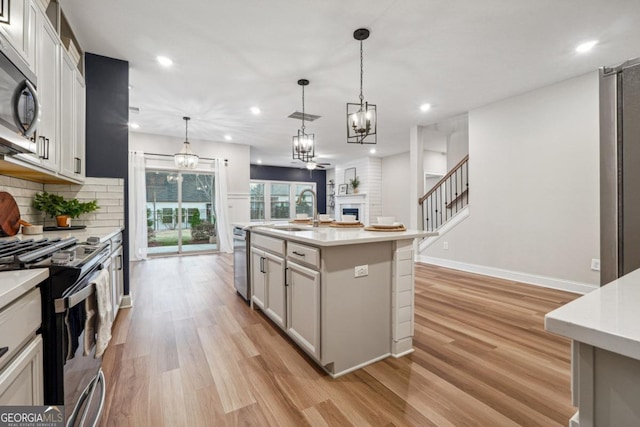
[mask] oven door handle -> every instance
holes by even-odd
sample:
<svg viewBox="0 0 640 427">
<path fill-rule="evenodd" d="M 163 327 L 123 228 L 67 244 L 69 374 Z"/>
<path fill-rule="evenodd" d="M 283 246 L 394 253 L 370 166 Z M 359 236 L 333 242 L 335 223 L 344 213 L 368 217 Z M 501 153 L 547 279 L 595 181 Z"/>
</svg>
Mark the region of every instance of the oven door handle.
<svg viewBox="0 0 640 427">
<path fill-rule="evenodd" d="M 95 286 L 90 280 L 88 284 L 84 287 L 78 291 L 73 294 L 63 298 L 59 298 L 54 300 L 55 313 L 63 313 L 69 308 L 73 307 L 86 299 L 95 292 Z"/>
</svg>

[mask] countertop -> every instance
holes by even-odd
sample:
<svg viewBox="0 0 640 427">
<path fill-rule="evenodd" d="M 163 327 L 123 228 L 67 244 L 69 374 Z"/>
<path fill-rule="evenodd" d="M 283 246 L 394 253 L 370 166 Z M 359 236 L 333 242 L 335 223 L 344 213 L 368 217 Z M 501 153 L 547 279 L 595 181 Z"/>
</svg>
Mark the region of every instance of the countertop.
<svg viewBox="0 0 640 427">
<path fill-rule="evenodd" d="M 545 315 L 545 328 L 549 331 L 578 341 L 632 358 L 640 360 L 640 268 L 559 308 Z"/>
<path fill-rule="evenodd" d="M 76 237 L 81 242 L 86 241 L 88 237 L 100 237 L 102 242 L 106 241 L 122 230 L 120 227 L 94 227 L 90 228 L 72 230 L 46 231 L 41 234 L 29 235 L 23 235 L 21 232 L 14 236 L 4 237 L 0 238 L 0 240 L 16 240 L 14 239 L 25 240 L 30 239 L 39 240 L 44 238 L 48 238 L 50 239 L 59 237 L 63 239 L 70 237 Z"/>
<path fill-rule="evenodd" d="M 296 224 L 286 224 L 295 227 L 304 228 L 300 231 L 289 231 L 267 226 L 252 226 L 252 232 L 258 233 L 293 241 L 303 243 L 319 246 L 336 246 L 377 242 L 401 240 L 419 238 L 439 235 L 435 232 L 427 232 L 419 230 L 408 230 L 399 232 L 377 231 L 367 231 L 361 228 L 344 228 L 322 227 L 300 226 Z"/>
<path fill-rule="evenodd" d="M 46 279 L 49 275 L 49 270 L 45 268 L 37 269 L 0 272 L 0 309 L 31 290 L 37 285 Z"/>
</svg>

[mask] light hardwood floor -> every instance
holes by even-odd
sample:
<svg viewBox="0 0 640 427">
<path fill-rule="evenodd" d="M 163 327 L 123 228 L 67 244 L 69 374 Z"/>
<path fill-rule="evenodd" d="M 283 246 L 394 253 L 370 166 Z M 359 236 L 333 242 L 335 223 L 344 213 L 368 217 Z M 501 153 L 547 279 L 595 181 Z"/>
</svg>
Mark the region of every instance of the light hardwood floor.
<svg viewBox="0 0 640 427">
<path fill-rule="evenodd" d="M 333 381 L 258 311 L 253 311 L 234 293 L 232 257 L 224 254 L 153 259 L 133 264 L 131 279 L 135 308 L 119 312 L 112 341 L 102 361 L 108 388 L 102 426 L 223 426 L 227 425 L 276 426 L 405 426 L 566 426 L 575 409 L 570 404 L 569 372 L 570 366 L 569 341 L 543 331 L 543 314 L 578 297 L 574 294 L 419 264 L 416 268 L 415 352 L 400 359 L 389 358 Z"/>
</svg>

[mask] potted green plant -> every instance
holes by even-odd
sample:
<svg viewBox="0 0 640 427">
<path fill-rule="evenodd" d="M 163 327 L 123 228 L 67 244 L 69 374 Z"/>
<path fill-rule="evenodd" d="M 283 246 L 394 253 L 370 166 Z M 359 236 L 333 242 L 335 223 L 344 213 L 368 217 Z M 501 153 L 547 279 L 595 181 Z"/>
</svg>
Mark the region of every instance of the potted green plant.
<svg viewBox="0 0 640 427">
<path fill-rule="evenodd" d="M 355 194 L 356 194 L 359 192 L 358 188 L 360 184 L 360 181 L 358 176 L 355 176 L 354 178 L 350 180 L 350 183 L 352 187 Z"/>
<path fill-rule="evenodd" d="M 55 194 L 45 192 L 41 193 L 36 193 L 33 200 L 32 205 L 35 209 L 47 214 L 51 217 L 55 217 L 59 227 L 70 227 L 72 218 L 78 218 L 81 214 L 93 212 L 99 208 L 96 200 L 88 202 L 81 202 L 76 199 L 65 200 L 62 196 Z"/>
</svg>

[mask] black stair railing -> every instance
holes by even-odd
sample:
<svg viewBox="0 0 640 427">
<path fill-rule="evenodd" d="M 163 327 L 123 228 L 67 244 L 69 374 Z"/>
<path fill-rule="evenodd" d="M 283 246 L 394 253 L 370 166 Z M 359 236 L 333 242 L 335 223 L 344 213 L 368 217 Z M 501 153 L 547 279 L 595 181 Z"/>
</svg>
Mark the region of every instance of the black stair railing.
<svg viewBox="0 0 640 427">
<path fill-rule="evenodd" d="M 468 166 L 469 156 L 467 155 L 439 181 L 423 196 L 418 200 L 422 208 L 422 220 L 425 231 L 435 231 L 443 225 L 459 211 L 468 205 L 469 184 L 468 179 Z"/>
</svg>

